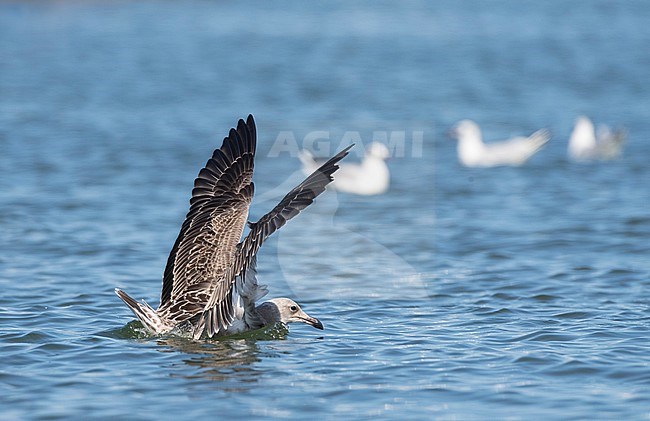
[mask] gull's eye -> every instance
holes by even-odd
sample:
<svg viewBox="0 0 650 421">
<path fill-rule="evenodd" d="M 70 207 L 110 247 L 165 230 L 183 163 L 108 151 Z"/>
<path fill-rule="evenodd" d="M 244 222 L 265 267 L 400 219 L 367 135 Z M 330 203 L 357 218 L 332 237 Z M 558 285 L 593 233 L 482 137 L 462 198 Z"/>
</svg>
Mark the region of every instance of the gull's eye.
<svg viewBox="0 0 650 421">
<path fill-rule="evenodd" d="M 298 310 L 297 306 L 293 305 L 289 307 L 291 308 L 290 309 L 292 312 L 296 312 Z"/>
</svg>

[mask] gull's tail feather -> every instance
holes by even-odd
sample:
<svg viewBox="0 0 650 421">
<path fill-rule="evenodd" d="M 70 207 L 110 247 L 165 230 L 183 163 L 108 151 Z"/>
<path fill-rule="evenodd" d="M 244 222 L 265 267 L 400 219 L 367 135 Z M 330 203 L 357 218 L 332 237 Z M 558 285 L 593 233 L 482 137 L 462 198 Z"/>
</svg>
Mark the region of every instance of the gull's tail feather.
<svg viewBox="0 0 650 421">
<path fill-rule="evenodd" d="M 122 290 L 116 288 L 115 292 L 120 299 L 130 308 L 133 313 L 140 321 L 146 329 L 153 333 L 161 333 L 168 330 L 164 328 L 164 324 L 154 309 L 149 306 L 146 302 L 139 303 Z"/>
<path fill-rule="evenodd" d="M 527 159 L 536 153 L 549 141 L 551 137 L 549 129 L 540 129 L 529 136 L 527 140 L 528 146 L 528 153 L 525 158 Z"/>
<path fill-rule="evenodd" d="M 627 131 L 624 129 L 618 129 L 613 132 L 612 139 L 612 144 L 611 149 L 610 156 L 614 157 L 618 157 L 621 153 L 623 146 L 626 141 L 627 137 Z"/>
<path fill-rule="evenodd" d="M 531 145 L 534 145 L 536 150 L 537 150 L 543 146 L 549 141 L 551 137 L 549 129 L 540 129 L 532 134 L 529 138 Z"/>
<path fill-rule="evenodd" d="M 597 151 L 602 159 L 613 159 L 620 156 L 627 136 L 627 133 L 625 129 L 620 129 L 612 131 L 606 126 L 601 126 L 599 129 L 598 136 Z"/>
</svg>

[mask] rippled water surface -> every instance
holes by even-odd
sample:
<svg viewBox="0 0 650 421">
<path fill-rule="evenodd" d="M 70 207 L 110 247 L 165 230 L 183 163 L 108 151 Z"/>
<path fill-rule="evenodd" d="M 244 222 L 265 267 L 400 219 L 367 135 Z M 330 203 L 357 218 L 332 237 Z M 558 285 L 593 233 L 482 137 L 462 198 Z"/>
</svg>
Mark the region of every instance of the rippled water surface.
<svg viewBox="0 0 650 421">
<path fill-rule="evenodd" d="M 0 419 L 66 418 L 169 419 L 289 418 L 518 419 L 650 419 L 650 127 L 650 5 L 642 1 L 514 2 L 495 1 L 279 3 L 155 2 L 0 2 Z M 359 149 L 375 137 L 393 142 L 392 185 L 386 195 L 363 198 L 329 191 L 267 242 L 260 253 L 260 281 L 269 284 L 272 296 L 290 296 L 326 325 L 323 332 L 304 326 L 277 327 L 239 338 L 207 342 L 144 335 L 112 290 L 116 286 L 157 305 L 164 263 L 186 211 L 193 177 L 237 119 L 253 112 L 260 133 L 255 180 L 257 195 L 250 217 L 260 217 L 301 177 L 294 147 L 309 143 L 322 152 L 356 140 Z M 456 162 L 455 145 L 444 133 L 463 117 L 477 120 L 489 141 L 549 127 L 554 139 L 523 168 L 465 169 Z M 613 162 L 575 163 L 566 160 L 566 140 L 579 113 L 629 131 L 624 157 Z"/>
</svg>

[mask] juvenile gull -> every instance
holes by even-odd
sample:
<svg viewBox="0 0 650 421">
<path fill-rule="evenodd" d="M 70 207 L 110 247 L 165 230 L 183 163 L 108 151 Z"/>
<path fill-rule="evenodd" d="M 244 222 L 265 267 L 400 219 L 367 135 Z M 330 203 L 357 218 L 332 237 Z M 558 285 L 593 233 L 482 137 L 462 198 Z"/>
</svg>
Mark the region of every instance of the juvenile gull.
<svg viewBox="0 0 650 421">
<path fill-rule="evenodd" d="M 474 167 L 518 166 L 523 164 L 549 141 L 550 137 L 548 130 L 538 130 L 528 137 L 515 137 L 501 142 L 483 143 L 480 128 L 476 123 L 470 120 L 462 120 L 453 128 L 452 133 L 458 140 L 457 152 L 460 163 L 465 166 Z"/>
<path fill-rule="evenodd" d="M 626 136 L 625 130 L 620 130 L 612 131 L 605 125 L 600 125 L 597 136 L 592 120 L 585 116 L 581 116 L 576 119 L 575 125 L 568 142 L 568 154 L 570 158 L 580 161 L 585 160 L 601 159 L 602 160 L 612 159 L 620 156 L 622 147 Z"/>
<path fill-rule="evenodd" d="M 385 161 L 391 155 L 388 149 L 384 144 L 377 142 L 371 142 L 366 149 L 364 157 L 360 164 L 352 163 L 341 164 L 340 169 L 335 180 L 332 185 L 336 190 L 348 193 L 363 195 L 376 195 L 385 193 L 389 189 L 390 173 Z M 303 173 L 308 174 L 314 171 L 319 165 L 319 163 L 308 150 L 304 150 L 300 152 L 299 157 L 302 164 Z"/>
<path fill-rule="evenodd" d="M 189 210 L 170 254 L 164 271 L 160 305 L 156 311 L 145 302 L 139 303 L 118 288 L 115 292 L 149 331 L 157 334 L 169 332 L 174 329 L 190 330 L 194 339 L 232 334 L 255 329 L 277 322 L 302 322 L 323 330 L 323 325 L 319 320 L 308 315 L 293 301 L 287 298 L 278 298 L 256 305 L 256 301 L 268 293 L 267 287 L 256 282 L 256 255 L 264 240 L 311 203 L 333 179 L 332 175 L 338 168 L 337 163 L 346 156 L 351 145 L 327 161 L 287 194 L 272 210 L 253 223 L 248 222 L 249 232 L 241 242 L 254 189 L 252 180 L 256 142 L 256 129 L 253 117 L 249 115 L 246 122 L 240 119 L 236 129 L 231 129 L 220 148 L 215 151 L 195 180 Z"/>
</svg>

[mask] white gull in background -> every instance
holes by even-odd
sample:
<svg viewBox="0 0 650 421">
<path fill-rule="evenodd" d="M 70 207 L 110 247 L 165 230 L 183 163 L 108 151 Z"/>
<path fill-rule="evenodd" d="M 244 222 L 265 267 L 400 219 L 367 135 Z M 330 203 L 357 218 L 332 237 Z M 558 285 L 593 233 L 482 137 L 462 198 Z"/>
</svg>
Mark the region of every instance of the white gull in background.
<svg viewBox="0 0 650 421">
<path fill-rule="evenodd" d="M 470 167 L 519 166 L 526 162 L 529 158 L 541 149 L 550 140 L 550 133 L 547 129 L 538 130 L 528 137 L 515 137 L 501 142 L 483 143 L 479 126 L 471 120 L 462 120 L 453 127 L 452 133 L 458 140 L 457 150 L 460 163 L 465 166 Z"/>
<path fill-rule="evenodd" d="M 581 116 L 576 119 L 575 125 L 568 142 L 568 153 L 569 157 L 575 160 L 590 160 L 599 159 L 603 160 L 612 159 L 620 156 L 622 148 L 626 135 L 624 130 L 611 131 L 606 125 L 600 125 L 597 136 L 593 122 L 586 116 Z"/>
<path fill-rule="evenodd" d="M 241 240 L 247 220 L 254 189 L 252 181 L 256 141 L 256 129 L 253 117 L 249 115 L 246 122 L 240 119 L 236 129 L 231 129 L 220 148 L 215 151 L 195 180 L 189 210 L 170 254 L 164 271 L 160 305 L 156 311 L 145 302 L 139 303 L 120 289 L 115 289 L 116 293 L 150 332 L 158 334 L 178 329 L 190 332 L 195 339 L 205 336 L 226 335 L 256 329 L 278 322 L 301 322 L 323 330 L 323 325 L 319 320 L 308 315 L 293 301 L 287 298 L 278 298 L 256 305 L 256 301 L 268 293 L 266 286 L 258 285 L 256 277 L 256 255 L 264 240 L 310 204 L 332 180 L 332 175 L 338 168 L 337 163 L 346 156 L 350 146 L 320 166 L 301 183 L 290 191 L 272 210 L 253 223 L 248 222 L 249 233 Z"/>
<path fill-rule="evenodd" d="M 372 142 L 366 148 L 365 155 L 360 163 L 347 163 L 341 164 L 335 180 L 332 185 L 336 190 L 348 193 L 363 195 L 376 195 L 385 193 L 388 190 L 390 182 L 390 173 L 385 161 L 389 158 L 390 154 L 388 149 L 384 144 L 377 142 Z M 314 171 L 319 165 L 319 161 L 316 160 L 310 152 L 306 150 L 302 150 L 299 154 L 299 158 L 302 164 L 302 169 L 304 174 L 308 174 Z"/>
</svg>

